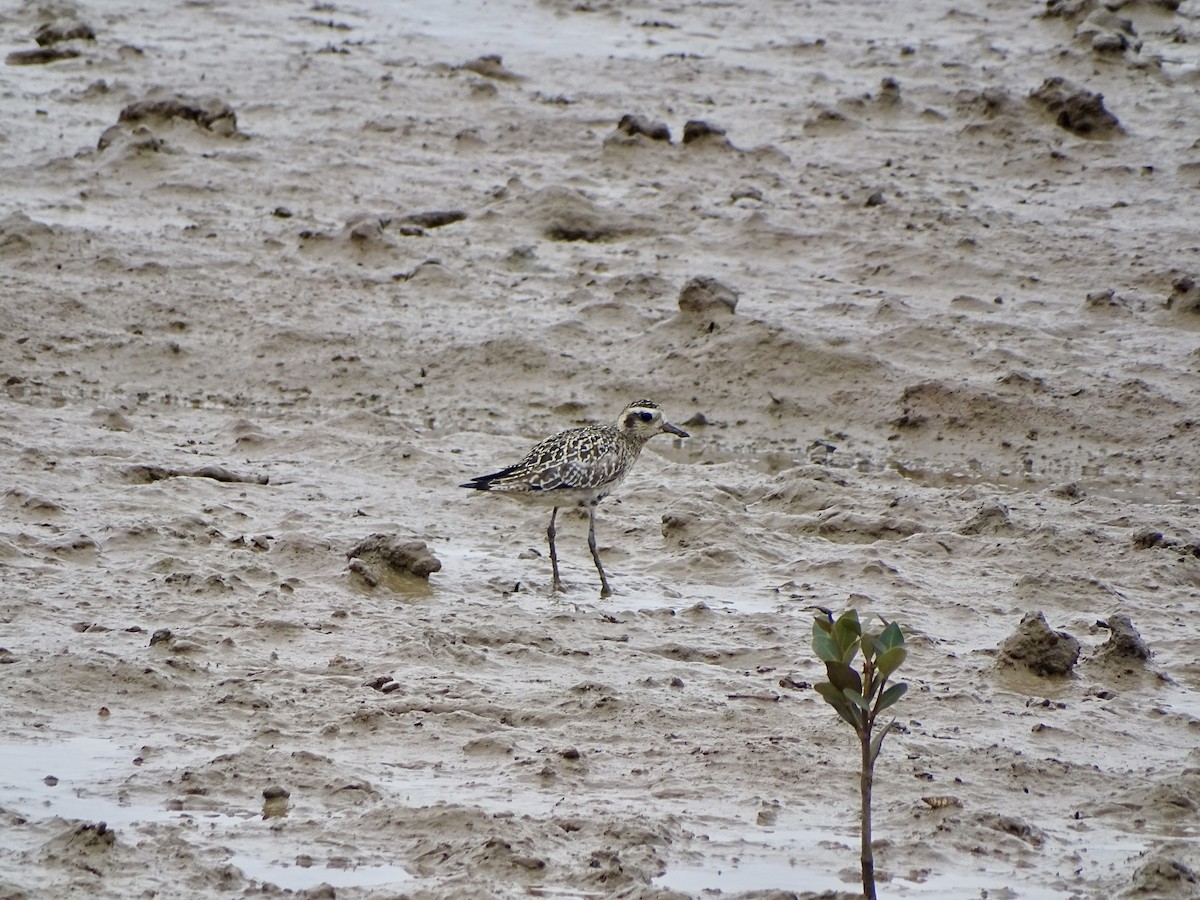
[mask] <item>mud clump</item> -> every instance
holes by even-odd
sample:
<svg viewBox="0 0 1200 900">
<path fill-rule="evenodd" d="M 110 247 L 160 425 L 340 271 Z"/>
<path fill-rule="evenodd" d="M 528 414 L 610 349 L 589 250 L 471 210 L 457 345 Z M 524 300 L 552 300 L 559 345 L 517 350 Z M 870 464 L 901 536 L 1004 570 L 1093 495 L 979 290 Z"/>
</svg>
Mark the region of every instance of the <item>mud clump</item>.
<svg viewBox="0 0 1200 900">
<path fill-rule="evenodd" d="M 667 513 L 661 517 L 661 532 L 664 539 L 671 544 L 678 547 L 687 547 L 696 535 L 699 522 L 696 516 L 686 513 Z"/>
<path fill-rule="evenodd" d="M 6 55 L 5 60 L 6 64 L 12 66 L 19 66 L 42 65 L 81 56 L 79 51 L 69 48 L 47 47 L 41 47 L 33 49 L 14 51 Z"/>
<path fill-rule="evenodd" d="M 1045 80 L 1041 86 L 1030 94 L 1030 98 L 1053 115 L 1058 126 L 1079 136 L 1091 138 L 1106 138 L 1123 132 L 1117 118 L 1104 107 L 1103 95 L 1077 88 L 1062 77 L 1052 77 Z"/>
<path fill-rule="evenodd" d="M 631 217 L 606 209 L 577 190 L 561 187 L 551 187 L 538 192 L 530 205 L 530 216 L 540 224 L 543 236 L 552 241 L 596 243 L 612 241 L 645 232 L 644 228 Z"/>
<path fill-rule="evenodd" d="M 69 830 L 64 832 L 50 842 L 47 848 L 50 856 L 80 862 L 84 860 L 107 856 L 108 851 L 113 847 L 117 839 L 116 833 L 108 827 L 106 821 L 94 822 L 84 822 Z"/>
<path fill-rule="evenodd" d="M 113 148 L 114 151 L 123 155 L 135 155 L 142 152 L 162 152 L 165 143 L 148 128 L 141 124 L 130 130 L 121 125 L 112 125 L 103 132 L 97 142 L 97 150 L 103 152 Z"/>
<path fill-rule="evenodd" d="M 1200 313 L 1200 286 L 1194 278 L 1185 276 L 1177 279 L 1172 283 L 1172 292 L 1166 302 L 1167 309 L 1183 313 Z"/>
<path fill-rule="evenodd" d="M 224 483 L 252 484 L 265 485 L 269 483 L 269 476 L 257 473 L 250 474 L 236 473 L 217 465 L 208 465 L 192 469 L 170 467 L 153 464 L 136 464 L 127 467 L 122 474 L 126 481 L 136 484 L 148 484 L 169 479 L 190 477 L 209 479 Z"/>
<path fill-rule="evenodd" d="M 1047 0 L 1046 9 L 1041 15 L 1047 18 L 1059 17 L 1068 19 L 1083 15 L 1092 5 L 1092 0 Z"/>
<path fill-rule="evenodd" d="M 988 119 L 992 119 L 1002 112 L 1012 106 L 1012 98 L 1002 88 L 991 87 L 981 90 L 965 89 L 959 90 L 955 96 L 955 104 L 961 113 L 968 116 L 976 116 Z"/>
<path fill-rule="evenodd" d="M 400 218 L 400 223 L 431 229 L 443 227 L 466 219 L 468 214 L 462 210 L 435 210 L 408 214 Z"/>
<path fill-rule="evenodd" d="M 1200 542 L 1193 540 L 1187 543 L 1185 540 L 1166 536 L 1162 532 L 1150 527 L 1140 528 L 1132 537 L 1131 542 L 1133 547 L 1138 550 L 1161 549 L 1192 556 L 1200 558 Z"/>
<path fill-rule="evenodd" d="M 677 300 L 681 314 L 710 315 L 714 312 L 731 315 L 735 312 L 739 295 L 737 291 L 714 278 L 707 276 L 697 276 L 689 280 L 681 290 Z"/>
<path fill-rule="evenodd" d="M 218 134 L 231 135 L 237 132 L 237 114 L 228 103 L 212 96 L 200 98 L 189 97 L 181 94 L 151 97 L 130 104 L 123 108 L 118 118 L 119 122 L 139 122 L 149 119 L 163 120 L 180 119 L 194 122 L 204 128 Z"/>
<path fill-rule="evenodd" d="M 880 90 L 875 99 L 880 106 L 889 107 L 895 107 L 900 105 L 901 101 L 901 91 L 899 82 L 895 79 L 891 77 L 886 77 L 881 80 Z"/>
<path fill-rule="evenodd" d="M 1195 897 L 1200 879 L 1195 871 L 1180 859 L 1174 858 L 1167 847 L 1163 849 L 1137 869 L 1132 878 L 1132 885 L 1123 896 L 1167 898 Z"/>
<path fill-rule="evenodd" d="M 1168 546 L 1168 542 L 1162 533 L 1153 529 L 1147 528 L 1139 531 L 1132 537 L 1131 542 L 1135 549 L 1142 550 Z"/>
<path fill-rule="evenodd" d="M 404 541 L 393 535 L 377 533 L 370 535 L 346 554 L 350 560 L 350 569 L 365 580 L 373 588 L 390 577 L 403 576 L 413 576 L 425 580 L 432 574 L 441 570 L 443 564 L 429 551 L 425 541 Z"/>
<path fill-rule="evenodd" d="M 352 243 L 363 245 L 387 245 L 388 241 L 384 234 L 385 229 L 391 224 L 391 217 L 368 212 L 355 214 L 348 218 L 343 227 L 343 236 Z"/>
<path fill-rule="evenodd" d="M 35 42 L 41 47 L 48 47 L 67 40 L 86 40 L 93 41 L 97 38 L 93 27 L 83 22 L 73 21 L 67 22 L 45 23 L 38 28 L 34 35 Z"/>
<path fill-rule="evenodd" d="M 1045 18 L 1052 18 L 1056 17 L 1073 20 L 1092 13 L 1102 5 L 1110 9 L 1118 9 L 1126 4 L 1126 0 L 1119 2 L 1107 2 L 1102 4 L 1097 0 L 1046 0 L 1046 9 L 1041 15 Z M 1146 5 L 1150 7 L 1155 7 L 1166 12 L 1176 12 L 1183 0 L 1147 0 Z"/>
<path fill-rule="evenodd" d="M 0 220 L 0 255 L 24 255 L 44 249 L 54 234 L 54 229 L 45 223 L 32 219 L 23 212 L 17 211 Z"/>
<path fill-rule="evenodd" d="M 1125 664 L 1129 662 L 1145 662 L 1151 658 L 1152 652 L 1133 625 L 1129 617 L 1121 613 L 1109 617 L 1105 623 L 1110 632 L 1109 640 L 1097 651 L 1094 659 L 1099 662 L 1107 662 Z"/>
<path fill-rule="evenodd" d="M 284 817 L 287 813 L 290 793 L 287 789 L 277 785 L 272 785 L 262 790 L 263 801 L 262 819 Z"/>
<path fill-rule="evenodd" d="M 968 521 L 958 528 L 959 533 L 965 535 L 986 535 L 1011 534 L 1016 530 L 1013 524 L 1007 507 L 997 501 L 985 505 Z"/>
<path fill-rule="evenodd" d="M 1045 832 L 1014 815 L 998 814 L 986 814 L 979 817 L 979 824 L 992 829 L 1012 836 L 1034 847 L 1040 847 L 1044 845 L 1046 840 Z"/>
<path fill-rule="evenodd" d="M 520 75 L 506 68 L 500 55 L 490 54 L 481 56 L 462 64 L 458 68 L 490 79 L 502 81 L 516 81 L 523 80 Z"/>
<path fill-rule="evenodd" d="M 682 137 L 682 143 L 686 145 L 702 140 L 722 143 L 728 145 L 725 129 L 702 120 L 689 120 L 684 126 Z"/>
<path fill-rule="evenodd" d="M 1065 632 L 1056 632 L 1049 627 L 1041 611 L 1026 614 L 1014 632 L 999 645 L 997 655 L 997 664 L 1004 667 L 1023 667 L 1040 676 L 1058 676 L 1070 674 L 1078 660 L 1081 645 L 1078 640 Z"/>
<path fill-rule="evenodd" d="M 620 132 L 630 136 L 642 135 L 652 140 L 670 143 L 671 139 L 670 130 L 665 123 L 650 120 L 646 118 L 626 113 L 619 121 L 617 127 Z"/>
</svg>

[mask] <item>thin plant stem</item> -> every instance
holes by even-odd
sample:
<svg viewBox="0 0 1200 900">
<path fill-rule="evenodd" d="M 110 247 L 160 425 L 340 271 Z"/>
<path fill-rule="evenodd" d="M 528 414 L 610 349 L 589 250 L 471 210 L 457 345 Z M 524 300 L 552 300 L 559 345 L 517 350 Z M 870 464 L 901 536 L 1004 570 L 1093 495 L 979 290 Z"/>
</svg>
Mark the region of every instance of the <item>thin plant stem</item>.
<svg viewBox="0 0 1200 900">
<path fill-rule="evenodd" d="M 871 733 L 874 717 L 866 717 L 864 727 L 860 734 L 862 753 L 860 785 L 861 795 L 861 861 L 863 888 L 864 900 L 876 900 L 876 893 L 872 839 L 872 812 L 873 762 L 871 758 Z"/>
</svg>

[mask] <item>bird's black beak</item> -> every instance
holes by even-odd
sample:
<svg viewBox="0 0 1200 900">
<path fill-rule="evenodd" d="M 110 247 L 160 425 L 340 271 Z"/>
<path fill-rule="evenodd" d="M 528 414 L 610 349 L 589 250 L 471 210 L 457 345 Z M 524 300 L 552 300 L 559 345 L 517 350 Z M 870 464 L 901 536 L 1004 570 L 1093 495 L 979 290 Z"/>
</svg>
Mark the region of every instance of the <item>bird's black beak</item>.
<svg viewBox="0 0 1200 900">
<path fill-rule="evenodd" d="M 662 425 L 662 431 L 684 438 L 691 437 L 687 432 L 672 424 L 664 421 Z"/>
</svg>

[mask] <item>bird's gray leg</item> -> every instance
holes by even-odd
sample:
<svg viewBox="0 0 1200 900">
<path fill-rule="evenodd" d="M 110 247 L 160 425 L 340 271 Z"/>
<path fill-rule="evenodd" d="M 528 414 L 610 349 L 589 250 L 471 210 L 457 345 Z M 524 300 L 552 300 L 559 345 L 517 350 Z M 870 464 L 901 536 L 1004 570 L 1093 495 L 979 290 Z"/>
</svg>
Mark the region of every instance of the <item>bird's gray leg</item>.
<svg viewBox="0 0 1200 900">
<path fill-rule="evenodd" d="M 547 534 L 549 546 L 550 557 L 552 565 L 552 591 L 565 591 L 560 581 L 557 556 L 556 552 L 555 539 L 556 534 L 555 523 L 558 507 L 554 507 L 552 513 L 551 519 L 547 530 Z"/>
<path fill-rule="evenodd" d="M 598 552 L 596 542 L 594 530 L 595 518 L 595 505 L 589 508 L 589 528 L 588 543 L 601 580 L 601 593 L 600 595 L 602 599 L 611 596 L 612 592 L 607 580 Z"/>
</svg>

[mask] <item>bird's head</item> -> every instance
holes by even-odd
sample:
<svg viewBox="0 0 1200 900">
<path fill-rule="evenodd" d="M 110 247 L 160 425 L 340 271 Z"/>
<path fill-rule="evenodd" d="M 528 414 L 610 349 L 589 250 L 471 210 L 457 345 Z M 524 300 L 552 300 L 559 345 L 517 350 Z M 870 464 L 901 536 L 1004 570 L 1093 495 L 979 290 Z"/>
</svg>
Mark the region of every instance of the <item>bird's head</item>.
<svg viewBox="0 0 1200 900">
<path fill-rule="evenodd" d="M 629 437 L 643 442 L 660 433 L 669 433 L 684 438 L 689 437 L 688 433 L 665 420 L 661 410 L 656 403 L 648 400 L 639 400 L 628 405 L 621 414 L 618 421 L 618 427 Z"/>
</svg>

